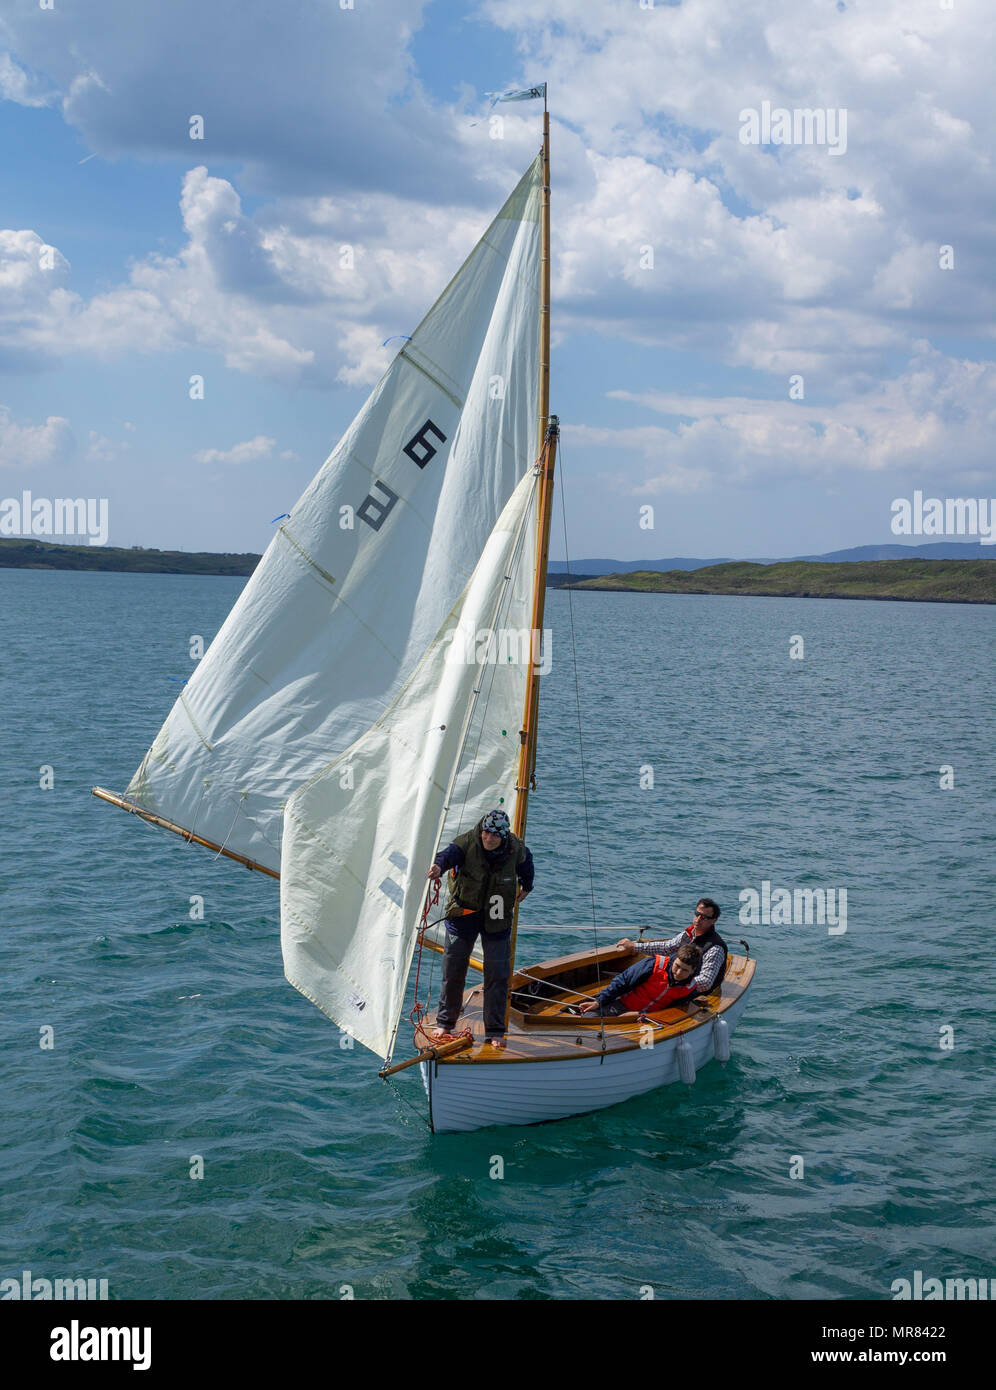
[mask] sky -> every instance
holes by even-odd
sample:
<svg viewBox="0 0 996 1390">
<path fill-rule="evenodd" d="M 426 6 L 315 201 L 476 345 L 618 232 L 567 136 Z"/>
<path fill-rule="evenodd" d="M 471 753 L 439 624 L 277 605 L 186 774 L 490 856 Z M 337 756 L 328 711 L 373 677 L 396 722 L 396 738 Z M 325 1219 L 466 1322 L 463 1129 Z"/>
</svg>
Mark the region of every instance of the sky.
<svg viewBox="0 0 996 1390">
<path fill-rule="evenodd" d="M 560 471 L 572 557 L 789 556 L 892 541 L 892 501 L 914 495 L 991 498 L 996 492 L 990 432 L 995 410 L 992 18 L 985 0 L 334 0 L 275 6 L 270 0 L 0 0 L 0 496 L 108 498 L 110 545 L 261 552 L 398 349 L 383 340 L 413 330 L 535 155 L 542 135 L 540 103 L 503 104 L 497 139 L 485 93 L 549 83 L 553 244 L 551 408 L 562 420 Z M 751 114 L 789 112 L 789 140 L 751 143 Z M 565 558 L 559 508 L 550 557 Z M 353 271 L 339 266 L 344 242 L 358 248 Z M 204 399 L 190 400 L 190 376 L 204 377 Z M 191 117 L 203 118 L 203 139 L 191 139 Z"/>
</svg>

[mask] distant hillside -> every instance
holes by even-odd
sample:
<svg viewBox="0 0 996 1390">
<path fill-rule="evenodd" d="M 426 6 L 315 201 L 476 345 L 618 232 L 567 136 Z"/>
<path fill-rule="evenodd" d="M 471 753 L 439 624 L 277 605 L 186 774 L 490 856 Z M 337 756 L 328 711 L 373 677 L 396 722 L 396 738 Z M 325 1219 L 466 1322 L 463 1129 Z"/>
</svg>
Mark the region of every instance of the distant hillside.
<svg viewBox="0 0 996 1390">
<path fill-rule="evenodd" d="M 0 567 L 44 569 L 190 574 L 210 574 L 236 576 L 251 575 L 260 558 L 256 553 L 218 554 L 178 551 L 165 551 L 135 547 L 128 549 L 86 545 L 62 545 L 21 538 L 0 539 Z"/>
<path fill-rule="evenodd" d="M 764 557 L 751 557 L 750 563 L 768 565 L 797 560 L 831 563 L 840 562 L 922 558 L 929 559 L 996 559 L 996 547 L 984 545 L 980 542 L 939 541 L 916 545 L 890 544 L 860 546 L 818 555 L 805 555 L 775 559 Z M 622 561 L 604 558 L 585 558 L 571 561 L 571 570 L 579 574 L 595 576 L 643 571 L 669 572 L 675 570 L 689 571 L 731 563 L 730 557 L 703 559 L 683 557 L 670 557 L 658 560 Z M 566 561 L 552 561 L 549 565 L 550 574 L 563 574 L 567 568 Z"/>
<path fill-rule="evenodd" d="M 548 568 L 547 579 L 547 588 L 552 589 L 571 587 L 578 587 L 582 581 L 593 578 L 598 578 L 602 576 L 589 573 L 577 573 L 573 571 L 569 574 L 565 573 L 556 573 Z"/>
<path fill-rule="evenodd" d="M 579 590 L 604 590 L 658 593 L 676 593 L 907 600 L 939 602 L 996 603 L 996 558 L 980 560 L 909 559 L 829 564 L 802 561 L 780 562 L 768 565 L 749 562 L 735 562 L 689 571 L 675 570 L 663 573 L 649 571 L 593 577 L 570 587 Z"/>
<path fill-rule="evenodd" d="M 643 571 L 693 570 L 729 562 L 729 557 L 717 557 L 710 559 L 700 559 L 684 557 L 671 557 L 659 560 L 622 561 L 606 558 L 588 558 L 570 561 L 571 573 L 582 573 L 593 576 Z M 548 572 L 551 576 L 565 574 L 569 565 L 567 561 L 549 561 Z"/>
<path fill-rule="evenodd" d="M 708 562 L 688 559 L 674 562 L 666 572 L 651 568 L 602 572 L 599 560 L 575 561 L 569 577 L 558 561 L 549 566 L 548 581 L 550 588 L 621 590 L 645 592 L 711 593 L 872 598 L 905 598 L 929 601 L 996 602 L 996 558 L 991 547 L 945 542 L 923 547 L 882 546 L 837 553 L 852 558 L 827 564 L 819 560 Z M 22 538 L 0 538 L 0 568 L 250 576 L 261 558 L 253 553 L 228 554 L 57 544 Z M 935 554 L 938 550 L 983 551 L 983 558 L 946 558 Z M 857 559 L 859 553 L 897 550 L 905 558 Z M 929 550 L 936 558 L 908 558 L 910 551 Z"/>
</svg>

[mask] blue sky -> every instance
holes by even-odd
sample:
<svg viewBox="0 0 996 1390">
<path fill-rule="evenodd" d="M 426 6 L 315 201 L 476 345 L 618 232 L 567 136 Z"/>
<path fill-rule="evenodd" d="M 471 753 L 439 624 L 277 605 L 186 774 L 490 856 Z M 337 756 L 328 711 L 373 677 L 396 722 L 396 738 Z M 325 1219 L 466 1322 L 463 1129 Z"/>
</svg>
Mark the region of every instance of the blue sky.
<svg viewBox="0 0 996 1390">
<path fill-rule="evenodd" d="M 359 0 L 285 9 L 254 0 L 177 0 L 161 13 L 123 0 L 58 0 L 56 8 L 0 6 L 0 496 L 107 496 L 111 544 L 258 551 L 328 454 L 387 362 L 382 339 L 412 329 L 534 154 L 541 133 L 539 104 L 508 106 L 503 140 L 490 139 L 484 92 L 549 80 L 553 123 L 554 333 L 551 406 L 561 415 L 571 550 L 575 556 L 793 555 L 890 540 L 890 501 L 913 493 L 989 497 L 995 492 L 989 427 L 996 411 L 991 250 L 995 222 L 989 16 L 981 0 L 882 0 L 659 3 L 634 0 Z M 847 146 L 742 144 L 741 111 L 771 106 L 847 111 Z M 341 240 L 365 249 L 360 278 L 345 286 L 335 267 Z M 187 399 L 190 374 L 205 375 L 205 400 Z M 192 113 L 205 116 L 205 140 L 188 139 Z M 639 528 L 640 506 L 654 505 L 654 530 Z M 804 377 L 804 399 L 789 400 L 791 376 Z M 940 268 L 940 246 L 953 246 L 953 269 Z M 644 245 L 654 247 L 653 269 L 639 266 Z"/>
</svg>

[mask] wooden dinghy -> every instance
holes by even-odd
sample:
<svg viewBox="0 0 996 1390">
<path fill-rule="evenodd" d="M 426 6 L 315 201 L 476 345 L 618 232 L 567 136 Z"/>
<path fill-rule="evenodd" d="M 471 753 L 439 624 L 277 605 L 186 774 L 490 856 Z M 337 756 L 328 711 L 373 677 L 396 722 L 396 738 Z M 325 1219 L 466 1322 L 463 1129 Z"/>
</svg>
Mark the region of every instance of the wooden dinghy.
<svg viewBox="0 0 996 1390">
<path fill-rule="evenodd" d="M 754 971 L 754 961 L 732 955 L 719 995 L 642 1020 L 581 1018 L 565 1012 L 629 962 L 616 946 L 518 968 L 512 976 L 506 1051 L 484 1044 L 480 989 L 466 995 L 467 1040 L 431 1045 L 430 987 L 420 996 L 422 952 L 444 950 L 445 926 L 425 877 L 439 850 L 492 809 L 504 808 L 515 836 L 524 841 L 529 797 L 536 789 L 545 603 L 559 420 L 550 410 L 550 124 L 543 85 L 506 95 L 507 100 L 543 99 L 543 145 L 451 281 L 394 355 L 377 386 L 274 536 L 227 619 L 182 690 L 123 796 L 95 787 L 97 797 L 280 882 L 281 942 L 286 978 L 348 1035 L 385 1062 L 380 1076 L 421 1066 L 437 1131 L 532 1123 L 598 1109 L 695 1073 L 712 1056 L 725 1057 Z M 416 1056 L 393 1064 L 414 961 Z M 594 933 L 596 909 L 582 750 L 583 807 Z M 579 738 L 581 733 L 580 684 L 569 602 Z M 515 971 L 518 906 L 512 909 L 509 952 Z"/>
<path fill-rule="evenodd" d="M 558 1119 L 610 1106 L 681 1079 L 693 1080 L 698 1070 L 715 1057 L 724 1062 L 729 1056 L 729 1038 L 743 1011 L 756 964 L 749 956 L 730 954 L 720 990 L 712 995 L 650 1014 L 643 1023 L 635 1012 L 605 1019 L 565 1012 L 571 1004 L 585 1001 L 638 956 L 615 946 L 552 959 L 514 973 L 506 1048 L 498 1051 L 485 1043 L 482 1008 L 483 985 L 466 993 L 459 1029 L 471 1028 L 473 1044 L 420 1064 L 434 1132 L 471 1130 L 491 1125 L 522 1125 Z M 416 1045 L 432 1047 L 431 1039 L 423 1033 Z M 430 1033 L 435 1017 L 430 1015 L 423 1027 Z"/>
</svg>

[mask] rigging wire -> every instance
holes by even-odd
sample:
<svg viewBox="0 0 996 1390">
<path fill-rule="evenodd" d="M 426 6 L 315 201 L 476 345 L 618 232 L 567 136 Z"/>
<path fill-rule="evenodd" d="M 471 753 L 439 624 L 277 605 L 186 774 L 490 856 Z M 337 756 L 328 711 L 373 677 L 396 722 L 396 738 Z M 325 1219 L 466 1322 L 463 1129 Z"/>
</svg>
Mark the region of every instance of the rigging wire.
<svg viewBox="0 0 996 1390">
<path fill-rule="evenodd" d="M 207 790 L 208 781 L 205 777 L 200 794 L 191 822 L 189 833 L 189 837 L 193 836 L 196 830 L 197 817 L 205 794 Z M 188 843 L 192 843 L 192 838 L 188 838 Z"/>
<path fill-rule="evenodd" d="M 224 841 L 214 856 L 215 863 L 221 857 L 228 843 L 243 808 L 243 804 L 246 794 L 244 792 L 236 810 L 235 816 Z"/>
<path fill-rule="evenodd" d="M 594 950 L 598 951 L 598 935 L 588 802 L 587 798 L 579 680 L 571 584 L 571 575 L 565 500 L 566 484 L 562 435 L 560 441 L 560 492 L 566 571 L 568 578 L 566 589 L 568 595 L 569 617 L 576 701 L 582 797 L 583 801 L 586 846 L 591 904 Z M 605 1046 L 604 1022 L 600 1028 L 603 1051 Z M 600 969 L 596 962 L 596 979 L 600 980 Z"/>
<path fill-rule="evenodd" d="M 431 1132 L 431 1125 L 421 1107 L 417 1106 L 407 1098 L 404 1094 L 394 1083 L 390 1077 L 383 1077 L 384 1080 L 396 1097 L 400 1100 L 417 1115 L 421 1125 Z"/>
</svg>

